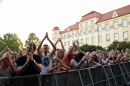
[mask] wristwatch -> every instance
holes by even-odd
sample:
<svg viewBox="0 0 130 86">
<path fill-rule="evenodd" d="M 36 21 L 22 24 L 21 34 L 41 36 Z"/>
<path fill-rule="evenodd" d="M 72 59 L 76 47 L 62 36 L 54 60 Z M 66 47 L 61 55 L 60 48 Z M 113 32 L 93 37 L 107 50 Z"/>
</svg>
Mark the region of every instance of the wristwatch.
<svg viewBox="0 0 130 86">
<path fill-rule="evenodd" d="M 33 64 L 37 61 L 34 60 L 30 62 L 32 63 L 30 64 Z"/>
</svg>

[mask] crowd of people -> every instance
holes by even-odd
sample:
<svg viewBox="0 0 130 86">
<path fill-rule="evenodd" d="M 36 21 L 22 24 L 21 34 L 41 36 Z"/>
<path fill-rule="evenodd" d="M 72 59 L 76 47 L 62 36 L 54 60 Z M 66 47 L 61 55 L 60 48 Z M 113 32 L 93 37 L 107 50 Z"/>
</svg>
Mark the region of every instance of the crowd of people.
<svg viewBox="0 0 130 86">
<path fill-rule="evenodd" d="M 29 43 L 26 48 L 26 52 L 22 53 L 24 52 L 21 50 L 16 53 L 11 51 L 7 45 L 4 50 L 0 52 L 0 76 L 5 77 L 26 76 L 25 75 L 45 74 L 48 73 L 61 72 L 65 71 L 74 70 L 92 67 L 99 67 L 103 65 L 109 65 L 118 63 L 127 62 L 130 60 L 130 50 L 128 49 L 127 48 L 124 52 L 122 49 L 119 43 L 117 46 L 117 48 L 116 50 L 112 50 L 109 52 L 104 51 L 96 49 L 90 49 L 90 51 L 85 53 L 80 50 L 78 46 L 77 47 L 74 41 L 72 45 L 73 46 L 70 46 L 68 50 L 65 50 L 62 41 L 59 39 L 54 45 L 48 36 L 48 33 L 46 33 L 45 36 L 37 48 L 36 49 L 36 45 L 33 43 Z M 43 45 L 43 43 L 46 38 L 52 46 L 52 50 L 50 52 L 49 47 L 47 44 L 45 44 Z M 62 49 L 57 49 L 56 47 L 58 42 L 62 44 L 61 45 Z"/>
</svg>

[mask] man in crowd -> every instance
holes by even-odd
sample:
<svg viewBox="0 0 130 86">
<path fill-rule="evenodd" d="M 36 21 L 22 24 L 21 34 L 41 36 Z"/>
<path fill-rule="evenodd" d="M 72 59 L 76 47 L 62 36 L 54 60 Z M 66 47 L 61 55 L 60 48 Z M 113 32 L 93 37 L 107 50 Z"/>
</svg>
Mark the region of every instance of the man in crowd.
<svg viewBox="0 0 130 86">
<path fill-rule="evenodd" d="M 48 34 L 47 32 L 45 36 L 39 45 L 37 51 L 40 56 L 41 56 L 42 62 L 42 70 L 40 74 L 44 74 L 47 73 L 50 68 L 52 68 L 52 64 L 53 56 L 56 50 L 56 47 L 55 46 L 49 38 L 48 35 Z M 41 48 L 42 45 L 45 39 L 47 39 L 50 43 L 51 44 L 53 49 L 52 50 L 49 54 L 49 49 L 48 45 L 43 45 L 43 47 Z M 44 52 L 39 51 L 42 49 L 43 51 Z"/>
<path fill-rule="evenodd" d="M 40 73 L 42 69 L 42 63 L 41 59 L 39 55 L 35 55 L 34 53 L 36 49 L 36 45 L 32 43 L 29 43 L 27 46 L 26 51 L 26 55 L 23 56 L 18 59 L 17 68 L 17 75 L 24 76 L 25 75 L 29 75 L 40 74 Z"/>
</svg>

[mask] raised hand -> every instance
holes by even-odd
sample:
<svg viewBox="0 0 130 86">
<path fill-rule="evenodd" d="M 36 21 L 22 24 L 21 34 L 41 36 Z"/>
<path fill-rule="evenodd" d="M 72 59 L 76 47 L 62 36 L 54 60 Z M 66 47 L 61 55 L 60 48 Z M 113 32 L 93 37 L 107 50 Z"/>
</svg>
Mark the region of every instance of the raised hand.
<svg viewBox="0 0 130 86">
<path fill-rule="evenodd" d="M 28 52 L 26 56 L 28 61 L 33 61 L 34 59 L 33 58 L 33 54 L 30 52 Z"/>
</svg>

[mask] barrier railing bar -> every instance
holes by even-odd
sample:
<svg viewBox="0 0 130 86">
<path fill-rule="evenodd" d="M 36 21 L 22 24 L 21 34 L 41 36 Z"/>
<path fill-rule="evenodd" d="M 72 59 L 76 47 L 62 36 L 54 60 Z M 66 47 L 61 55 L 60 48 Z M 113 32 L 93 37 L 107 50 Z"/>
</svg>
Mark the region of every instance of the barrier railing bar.
<svg viewBox="0 0 130 86">
<path fill-rule="evenodd" d="M 78 71 L 79 75 L 80 81 L 82 85 L 83 86 L 84 86 L 83 81 L 81 77 L 80 70 Z"/>
<path fill-rule="evenodd" d="M 53 75 L 55 79 L 56 86 L 58 86 L 57 77 L 56 79 L 57 75 L 58 74 L 53 74 Z"/>
<path fill-rule="evenodd" d="M 108 82 L 109 86 L 110 86 L 110 83 L 106 72 L 104 66 L 102 66 L 103 69 Z"/>
<path fill-rule="evenodd" d="M 40 75 L 36 76 L 38 77 L 39 85 L 40 86 L 42 86 L 41 81 L 41 76 Z"/>
<path fill-rule="evenodd" d="M 119 66 L 123 76 L 125 81 L 127 85 L 128 86 L 129 86 L 127 83 L 127 81 L 124 74 L 122 69 L 119 63 L 118 66 Z"/>
<path fill-rule="evenodd" d="M 116 85 L 117 86 L 118 86 L 113 73 L 111 69 L 110 65 L 108 65 L 109 68 L 113 78 Z"/>
<path fill-rule="evenodd" d="M 128 70 L 126 68 L 124 62 L 123 65 L 126 71 L 129 78 L 130 80 L 130 76 Z"/>
<path fill-rule="evenodd" d="M 88 69 L 89 74 L 91 79 L 92 85 L 94 86 L 94 84 L 91 73 L 90 74 L 90 69 Z"/>
</svg>

